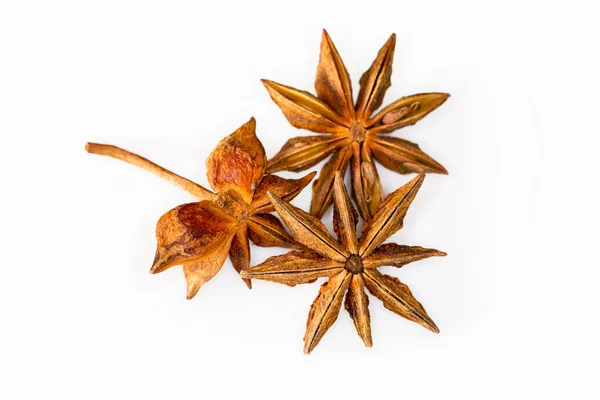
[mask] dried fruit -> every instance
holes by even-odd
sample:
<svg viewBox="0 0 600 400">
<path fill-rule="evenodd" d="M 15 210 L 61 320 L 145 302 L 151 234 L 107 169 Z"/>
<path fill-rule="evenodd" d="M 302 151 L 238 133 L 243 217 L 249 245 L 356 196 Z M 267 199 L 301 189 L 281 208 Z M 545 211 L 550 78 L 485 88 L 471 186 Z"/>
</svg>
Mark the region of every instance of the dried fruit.
<svg viewBox="0 0 600 400">
<path fill-rule="evenodd" d="M 364 219 L 370 218 L 383 199 L 383 192 L 374 159 L 390 170 L 404 174 L 413 172 L 422 173 L 447 173 L 444 167 L 421 150 L 417 144 L 398 138 L 390 137 L 386 134 L 403 127 L 414 124 L 445 102 L 449 95 L 445 93 L 424 93 L 407 96 L 395 101 L 372 116 L 381 105 L 386 91 L 391 84 L 392 63 L 395 44 L 395 35 L 391 36 L 381 49 L 372 65 L 361 77 L 359 94 L 354 104 L 351 82 L 343 62 L 329 35 L 323 30 L 320 56 L 315 83 L 317 97 L 307 92 L 267 80 L 262 80 L 271 97 L 294 127 L 307 129 L 324 135 L 298 137 L 288 140 L 277 155 L 268 161 L 267 171 L 271 173 L 283 170 L 301 171 L 313 166 L 331 154 L 320 175 L 313 185 L 313 194 L 310 211 L 320 219 L 331 203 L 334 174 L 337 170 L 345 173 L 348 163 L 351 163 L 353 196 Z"/>
<path fill-rule="evenodd" d="M 292 286 L 303 283 L 310 283 L 320 277 L 328 277 L 329 281 L 322 285 L 308 315 L 307 328 L 304 338 L 304 351 L 309 354 L 318 343 L 337 318 L 346 291 L 345 307 L 353 320 L 358 333 L 367 347 L 372 345 L 370 325 L 369 302 L 364 287 L 383 302 L 385 307 L 403 317 L 415 322 L 436 333 L 438 329 L 423 307 L 412 295 L 410 289 L 396 278 L 376 271 L 379 266 L 390 266 L 401 267 L 411 262 L 434 256 L 445 256 L 446 254 L 437 250 L 413 246 L 403 246 L 392 243 L 381 244 L 390 236 L 402 228 L 405 215 L 424 179 L 423 173 L 386 197 L 374 213 L 374 217 L 365 223 L 360 240 L 356 236 L 357 213 L 352 205 L 340 171 L 336 171 L 333 188 L 334 208 L 333 223 L 338 239 L 334 238 L 317 218 L 293 206 L 273 193 L 269 194 L 276 211 L 290 230 L 296 240 L 313 251 L 294 251 L 267 259 L 264 263 L 241 272 L 241 277 L 272 281 Z"/>
<path fill-rule="evenodd" d="M 239 272 L 249 267 L 250 260 L 249 239 L 259 246 L 276 246 L 302 249 L 303 247 L 288 234 L 278 219 L 269 213 L 274 210 L 266 193 L 274 193 L 289 201 L 295 197 L 314 177 L 314 172 L 296 180 L 286 179 L 265 173 L 266 159 L 264 148 L 255 133 L 255 121 L 252 117 L 247 123 L 221 141 L 211 153 L 206 163 L 208 180 L 216 194 L 202 186 L 165 169 L 144 158 L 114 146 L 91 143 L 86 144 L 86 150 L 91 153 L 109 156 L 143 168 L 177 185 L 197 197 L 201 201 L 181 205 L 165 213 L 159 220 L 156 227 L 157 245 L 155 260 L 149 272 L 158 273 L 176 265 L 182 265 L 187 285 L 187 299 L 193 298 L 201 286 L 215 276 L 222 266 L 228 254 L 235 269 Z M 250 279 L 244 279 L 250 289 L 251 285 Z"/>
</svg>

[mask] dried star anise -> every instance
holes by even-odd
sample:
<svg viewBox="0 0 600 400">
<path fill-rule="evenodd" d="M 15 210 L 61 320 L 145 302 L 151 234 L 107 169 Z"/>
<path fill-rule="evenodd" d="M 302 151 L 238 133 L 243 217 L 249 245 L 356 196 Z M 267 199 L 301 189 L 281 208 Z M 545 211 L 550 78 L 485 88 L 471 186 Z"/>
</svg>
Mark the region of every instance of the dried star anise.
<svg viewBox="0 0 600 400">
<path fill-rule="evenodd" d="M 215 193 L 187 179 L 177 175 L 139 156 L 114 146 L 90 143 L 86 145 L 87 152 L 113 157 L 145 169 L 181 187 L 201 201 L 181 205 L 165 213 L 159 220 L 156 227 L 157 247 L 155 259 L 149 272 L 158 273 L 176 265 L 182 265 L 187 285 L 187 299 L 193 298 L 201 286 L 215 276 L 229 255 L 235 269 L 239 272 L 249 267 L 250 259 L 249 239 L 259 246 L 276 246 L 302 249 L 303 247 L 288 234 L 278 219 L 270 214 L 274 210 L 266 193 L 274 193 L 290 201 L 314 178 L 314 172 L 296 181 L 265 173 L 266 159 L 264 148 L 255 133 L 255 121 L 253 117 L 247 123 L 221 141 L 212 152 L 206 162 L 208 180 Z M 250 279 L 243 279 L 250 289 L 251 285 Z"/>
<path fill-rule="evenodd" d="M 273 193 L 268 193 L 274 207 L 297 241 L 313 251 L 294 251 L 267 259 L 264 263 L 241 272 L 241 277 L 266 280 L 291 285 L 314 282 L 318 277 L 328 277 L 329 281 L 322 285 L 308 315 L 307 328 L 304 338 L 304 353 L 310 353 L 337 319 L 345 292 L 345 307 L 353 320 L 358 333 L 367 347 L 372 345 L 370 325 L 369 301 L 364 289 L 365 285 L 372 295 L 381 300 L 386 308 L 403 317 L 415 322 L 436 333 L 438 329 L 423 307 L 412 295 L 410 289 L 396 278 L 379 273 L 376 268 L 383 266 L 401 267 L 411 262 L 434 256 L 447 255 L 437 250 L 413 246 L 403 246 L 393 243 L 381 244 L 391 235 L 402 228 L 405 215 L 424 179 L 424 174 L 420 175 L 386 197 L 374 213 L 373 218 L 365 222 L 361 238 L 357 239 L 356 232 L 357 214 L 352 205 L 340 171 L 335 176 L 333 187 L 334 209 L 333 224 L 338 240 L 333 237 L 318 219 L 286 202 Z"/>
<path fill-rule="evenodd" d="M 383 191 L 373 158 L 387 168 L 403 174 L 414 172 L 423 173 L 447 173 L 444 167 L 419 149 L 418 145 L 406 140 L 385 135 L 395 130 L 414 124 L 445 102 L 449 95 L 445 93 L 423 93 L 404 97 L 392 103 L 373 116 L 371 115 L 381 106 L 386 91 L 391 84 L 392 63 L 395 45 L 395 35 L 391 36 L 379 52 L 376 59 L 360 79 L 360 91 L 354 104 L 350 78 L 340 56 L 329 35 L 324 29 L 321 44 L 320 59 L 317 70 L 315 85 L 317 96 L 268 80 L 262 80 L 271 97 L 294 127 L 328 135 L 296 137 L 287 141 L 278 154 L 268 161 L 267 171 L 271 173 L 283 170 L 302 171 L 316 164 L 333 153 L 313 185 L 313 192 L 310 213 L 321 218 L 331 203 L 333 178 L 336 171 L 344 172 L 351 161 L 352 192 L 360 213 L 366 219 L 371 217 L 383 198 Z"/>
</svg>

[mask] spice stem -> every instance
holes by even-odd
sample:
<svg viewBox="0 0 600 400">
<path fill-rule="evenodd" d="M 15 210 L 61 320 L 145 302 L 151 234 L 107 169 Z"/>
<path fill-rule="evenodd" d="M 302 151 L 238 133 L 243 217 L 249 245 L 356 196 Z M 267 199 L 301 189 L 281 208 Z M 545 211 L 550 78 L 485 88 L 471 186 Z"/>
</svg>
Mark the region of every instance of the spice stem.
<svg viewBox="0 0 600 400">
<path fill-rule="evenodd" d="M 214 194 L 202 186 L 176 174 L 154 163 L 147 159 L 123 149 L 112 145 L 93 143 L 87 143 L 85 149 L 89 153 L 107 156 L 120 160 L 144 169 L 173 184 L 177 185 L 191 194 L 201 200 L 209 200 L 213 198 Z"/>
</svg>

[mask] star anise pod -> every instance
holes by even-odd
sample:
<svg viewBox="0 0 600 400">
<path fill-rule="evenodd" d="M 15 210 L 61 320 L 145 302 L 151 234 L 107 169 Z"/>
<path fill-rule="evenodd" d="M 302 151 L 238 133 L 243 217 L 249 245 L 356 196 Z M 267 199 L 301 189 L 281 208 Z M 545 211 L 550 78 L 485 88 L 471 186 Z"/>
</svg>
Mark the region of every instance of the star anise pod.
<svg viewBox="0 0 600 400">
<path fill-rule="evenodd" d="M 405 215 L 424 179 L 422 173 L 394 192 L 388 195 L 375 211 L 373 218 L 365 222 L 360 240 L 356 234 L 357 214 L 352 205 L 340 171 L 335 174 L 333 194 L 334 202 L 333 224 L 338 240 L 334 238 L 317 218 L 293 206 L 273 193 L 268 193 L 276 211 L 290 230 L 296 240 L 313 251 L 293 251 L 284 255 L 271 257 L 261 264 L 241 272 L 242 277 L 272 281 L 292 286 L 315 281 L 318 277 L 328 277 L 329 281 L 323 284 L 309 312 L 306 332 L 304 336 L 304 353 L 310 353 L 337 319 L 345 292 L 345 307 L 353 320 L 358 333 L 367 347 L 372 345 L 370 325 L 369 301 L 364 289 L 365 285 L 370 293 L 381 300 L 386 308 L 403 317 L 415 322 L 436 333 L 438 329 L 423 307 L 412 295 L 410 289 L 396 278 L 378 272 L 377 268 L 381 266 L 401 267 L 411 262 L 434 256 L 446 256 L 442 251 L 414 246 L 404 246 L 392 243 L 381 244 L 402 227 Z"/>
<path fill-rule="evenodd" d="M 276 217 L 270 214 L 274 209 L 266 193 L 275 193 L 288 201 L 292 199 L 314 178 L 314 172 L 298 180 L 286 179 L 275 175 L 265 174 L 266 158 L 264 148 L 255 133 L 255 121 L 252 117 L 247 123 L 221 141 L 212 152 L 206 162 L 208 181 L 216 193 L 210 191 L 202 186 L 165 169 L 140 156 L 114 146 L 90 143 L 86 147 L 87 152 L 113 157 L 145 169 L 177 185 L 196 197 L 201 201 L 181 205 L 165 213 L 159 220 L 156 227 L 157 249 L 150 273 L 158 273 L 176 265 L 182 265 L 187 285 L 187 299 L 193 298 L 201 286 L 215 276 L 229 255 L 235 269 L 239 272 L 249 267 L 250 261 L 249 239 L 259 246 L 276 246 L 302 249 L 303 247 L 290 236 Z M 250 279 L 244 279 L 250 289 L 251 285 Z"/>
<path fill-rule="evenodd" d="M 383 192 L 374 159 L 387 168 L 400 173 L 448 173 L 443 166 L 419 149 L 418 145 L 406 140 L 385 135 L 397 129 L 414 124 L 445 102 L 449 95 L 445 93 L 423 93 L 404 97 L 391 103 L 376 114 L 372 115 L 381 105 L 386 91 L 391 85 L 392 64 L 395 45 L 395 34 L 391 36 L 381 49 L 372 65 L 361 77 L 358 96 L 354 104 L 350 78 L 342 60 L 328 33 L 324 29 L 322 38 L 320 57 L 315 81 L 316 97 L 310 93 L 267 80 L 262 80 L 271 97 L 292 125 L 326 135 L 296 137 L 287 141 L 278 154 L 268 161 L 267 171 L 271 173 L 283 170 L 301 171 L 313 166 L 332 153 L 313 186 L 313 193 L 310 212 L 320 219 L 331 203 L 334 174 L 337 170 L 345 173 L 348 163 L 351 163 L 353 197 L 363 218 L 369 219 L 382 200 Z"/>
</svg>

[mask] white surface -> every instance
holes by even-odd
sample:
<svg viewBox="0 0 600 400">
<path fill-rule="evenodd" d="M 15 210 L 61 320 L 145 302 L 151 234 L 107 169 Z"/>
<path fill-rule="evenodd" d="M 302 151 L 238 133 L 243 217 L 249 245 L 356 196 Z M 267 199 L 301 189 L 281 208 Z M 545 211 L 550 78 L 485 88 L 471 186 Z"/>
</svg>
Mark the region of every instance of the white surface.
<svg viewBox="0 0 600 400">
<path fill-rule="evenodd" d="M 110 1 L 3 2 L 0 8 L 0 121 L 2 125 L 3 201 L 0 356 L 0 399 L 27 399 L 338 398 L 467 399 L 598 398 L 598 281 L 599 127 L 598 30 L 594 2 L 516 1 L 489 2 L 461 1 L 326 2 L 305 0 L 301 2 L 202 2 Z M 185 301 L 185 284 L 180 267 L 155 276 L 148 273 L 155 249 L 154 226 L 159 215 L 192 197 L 134 166 L 84 153 L 85 141 L 112 143 L 138 153 L 182 175 L 207 185 L 203 162 L 218 140 L 255 115 L 259 134 L 270 156 L 290 137 L 304 133 L 291 128 L 258 80 L 264 77 L 312 92 L 322 27 L 329 29 L 355 84 L 392 31 L 397 34 L 394 70 L 385 102 L 420 91 L 446 91 L 453 95 L 445 105 L 415 126 L 394 133 L 417 143 L 450 170 L 450 176 L 429 175 L 394 241 L 438 248 L 450 254 L 388 271 L 408 284 L 442 330 L 438 336 L 387 311 L 376 298 L 371 300 L 374 348 L 364 349 L 345 310 L 311 356 L 301 353 L 307 311 L 318 290 L 317 284 L 293 288 L 255 280 L 252 292 L 236 277 L 230 263 L 190 301 Z M 410 179 L 381 169 L 386 193 Z M 252 248 L 254 264 L 286 250 Z M 294 204 L 308 208 L 309 190 L 298 197 Z"/>
</svg>

